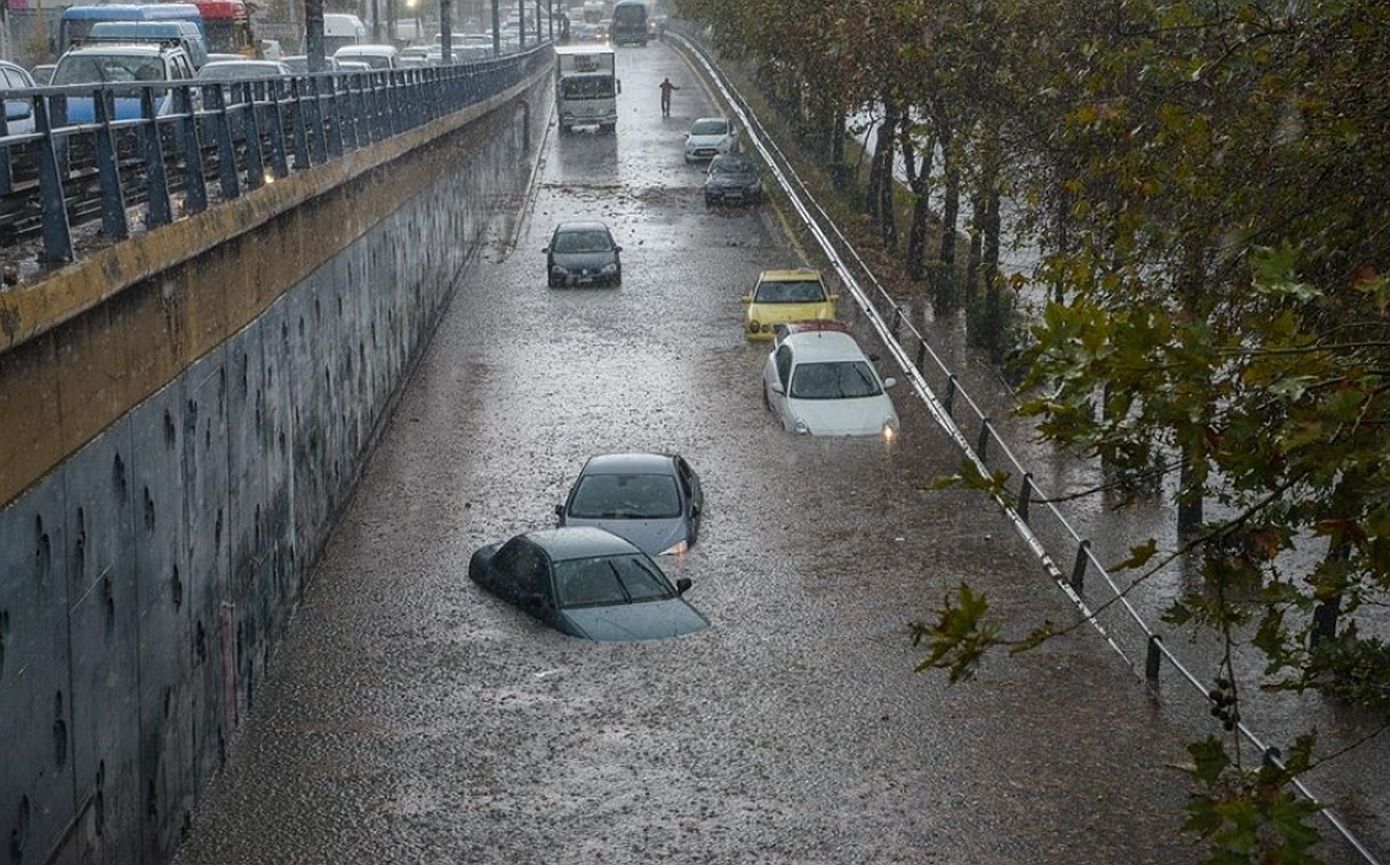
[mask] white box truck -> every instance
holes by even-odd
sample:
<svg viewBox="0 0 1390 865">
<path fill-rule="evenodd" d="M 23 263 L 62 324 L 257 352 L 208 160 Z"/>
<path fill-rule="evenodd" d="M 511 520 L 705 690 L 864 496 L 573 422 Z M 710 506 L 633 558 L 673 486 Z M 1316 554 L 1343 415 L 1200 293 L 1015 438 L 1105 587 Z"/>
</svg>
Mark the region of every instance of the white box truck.
<svg viewBox="0 0 1390 865">
<path fill-rule="evenodd" d="M 575 126 L 596 125 L 601 134 L 614 132 L 618 118 L 616 98 L 621 91 L 621 83 L 615 74 L 615 54 L 612 49 L 599 46 L 567 46 L 557 48 L 557 73 L 556 96 L 560 132 L 567 135 Z"/>
</svg>

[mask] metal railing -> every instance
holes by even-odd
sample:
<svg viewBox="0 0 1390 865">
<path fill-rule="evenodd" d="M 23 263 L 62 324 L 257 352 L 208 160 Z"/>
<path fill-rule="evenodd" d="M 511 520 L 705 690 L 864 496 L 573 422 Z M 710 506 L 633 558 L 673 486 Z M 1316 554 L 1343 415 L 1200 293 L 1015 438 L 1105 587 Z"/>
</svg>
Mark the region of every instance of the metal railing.
<svg viewBox="0 0 1390 865">
<path fill-rule="evenodd" d="M 120 241 L 131 234 L 129 207 L 144 204 L 143 227 L 148 230 L 171 222 L 179 215 L 190 215 L 284 177 L 421 126 L 502 93 L 552 63 L 552 46 L 548 43 L 504 57 L 450 65 L 360 72 L 335 72 L 237 80 L 134 83 L 111 86 L 48 87 L 5 93 L 6 111 L 0 111 L 0 250 L 38 236 L 37 260 L 44 265 L 62 264 L 74 260 L 74 226 L 99 220 L 101 237 Z"/>
<path fill-rule="evenodd" d="M 1133 661 L 1098 619 L 1097 612 L 1087 601 L 1087 573 L 1095 571 L 1107 596 L 1101 600 L 1104 607 L 1116 606 L 1144 644 L 1144 678 L 1157 689 L 1164 660 L 1206 703 L 1212 704 L 1209 689 L 1165 643 L 1160 632 L 1149 625 L 1093 551 L 1091 541 L 1081 535 L 1055 505 L 1035 487 L 1034 476 L 999 433 L 992 418 L 963 387 L 958 378 L 911 319 L 909 312 L 890 294 L 814 196 L 740 94 L 719 71 L 702 46 L 685 35 L 668 28 L 668 33 L 696 58 L 743 125 L 750 140 L 777 179 L 791 205 L 931 414 L 980 473 L 990 476 L 989 462 L 1002 460 L 1018 483 L 1017 496 L 994 495 L 995 501 L 1052 578 L 1109 646 L 1133 668 Z M 1038 535 L 1039 519 L 1049 519 L 1073 546 L 1070 571 L 1064 574 Z M 1379 860 L 1329 807 L 1318 812 L 1368 865 L 1380 865 Z M 1236 722 L 1236 729 L 1264 760 L 1284 769 L 1279 750 L 1265 743 L 1244 722 Z M 1291 785 L 1312 802 L 1322 801 L 1296 776 Z M 974 441 L 962 430 L 962 424 L 974 427 Z M 872 288 L 866 292 L 861 276 Z"/>
</svg>

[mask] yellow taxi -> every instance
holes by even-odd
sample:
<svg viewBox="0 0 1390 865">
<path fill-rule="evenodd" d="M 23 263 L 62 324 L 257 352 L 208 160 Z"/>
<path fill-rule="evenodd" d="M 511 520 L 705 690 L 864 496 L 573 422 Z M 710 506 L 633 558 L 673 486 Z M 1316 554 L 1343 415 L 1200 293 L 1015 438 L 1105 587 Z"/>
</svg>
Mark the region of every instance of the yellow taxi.
<svg viewBox="0 0 1390 865">
<path fill-rule="evenodd" d="M 815 270 L 797 269 L 793 270 L 768 270 L 761 273 L 752 293 L 744 296 L 741 301 L 748 306 L 745 318 L 745 334 L 749 340 L 773 340 L 775 327 L 779 324 L 802 321 L 831 320 L 835 319 L 838 294 L 828 293 L 820 274 Z"/>
</svg>

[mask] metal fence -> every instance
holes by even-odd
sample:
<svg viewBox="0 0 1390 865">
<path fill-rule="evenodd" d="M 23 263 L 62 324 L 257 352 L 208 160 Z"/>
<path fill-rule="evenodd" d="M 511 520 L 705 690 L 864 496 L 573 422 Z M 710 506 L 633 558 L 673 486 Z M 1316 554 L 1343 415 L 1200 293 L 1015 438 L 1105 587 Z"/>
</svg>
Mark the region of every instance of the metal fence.
<svg viewBox="0 0 1390 865">
<path fill-rule="evenodd" d="M 694 35 L 669 31 L 706 71 L 748 133 L 749 140 L 768 165 L 797 213 L 928 410 L 969 460 L 986 476 L 1001 467 L 1017 480 L 1016 495 L 995 497 L 1000 508 L 1055 582 L 1112 649 L 1133 666 L 1121 643 L 1137 638 L 1144 654 L 1143 675 L 1156 689 L 1165 661 L 1198 700 L 1210 703 L 1209 690 L 1136 609 L 1114 577 L 1092 550 L 1092 545 L 1035 485 L 1033 473 L 1023 464 L 998 431 L 993 418 L 966 392 L 958 377 L 912 321 L 909 313 L 887 290 L 823 208 L 734 87 L 725 80 Z M 1379 865 L 1379 860 L 1330 808 L 1323 807 L 1319 813 L 1365 864 Z M 1280 750 L 1268 744 L 1243 722 L 1236 722 L 1236 730 L 1265 760 L 1282 767 Z M 1070 569 L 1064 572 L 1039 534 L 1069 546 Z M 1112 634 L 1100 621 L 1097 613 L 1109 607 L 1120 611 L 1114 622 L 1127 628 L 1129 635 Z M 1322 803 L 1300 778 L 1291 783 L 1305 798 Z M 1091 572 L 1100 579 L 1087 582 Z"/>
<path fill-rule="evenodd" d="M 101 238 L 118 241 L 131 235 L 131 207 L 143 204 L 142 226 L 149 230 L 282 178 L 426 124 L 494 96 L 523 81 L 552 62 L 552 46 L 544 44 L 520 54 L 446 66 L 221 81 L 52 87 L 6 93 L 7 110 L 0 113 L 0 250 L 38 238 L 36 257 L 41 264 L 60 264 L 74 260 L 74 227 L 86 222 L 99 223 Z"/>
</svg>

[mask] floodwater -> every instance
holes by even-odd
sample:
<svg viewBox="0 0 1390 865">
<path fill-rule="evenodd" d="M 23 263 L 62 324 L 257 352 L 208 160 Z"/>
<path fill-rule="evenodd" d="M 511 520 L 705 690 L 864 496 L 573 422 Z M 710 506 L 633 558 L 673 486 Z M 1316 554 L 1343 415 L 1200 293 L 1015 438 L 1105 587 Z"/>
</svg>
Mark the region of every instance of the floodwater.
<svg viewBox="0 0 1390 865">
<path fill-rule="evenodd" d="M 199 812 L 179 863 L 837 863 L 1185 863 L 1200 857 L 1181 837 L 1186 732 L 1092 631 L 1081 630 L 1024 657 L 990 660 L 974 683 L 951 688 L 941 674 L 918 675 L 906 627 L 962 580 L 990 592 L 996 613 L 1023 632 L 1040 619 L 1067 620 L 1070 607 L 992 506 L 973 492 L 921 493 L 922 482 L 959 466 L 953 446 L 903 388 L 893 392 L 905 426 L 899 441 L 824 441 L 785 435 L 762 408 L 758 382 L 766 350 L 744 344 L 739 299 L 761 269 L 799 263 L 771 212 L 706 212 L 700 197 L 701 170 L 681 163 L 681 136 L 694 117 L 714 113 L 693 74 L 665 45 L 619 49 L 622 117 L 616 137 L 548 135 L 534 198 L 514 230 L 506 225 L 450 306 L 325 553 L 246 726 Z M 466 579 L 468 558 L 476 546 L 554 524 L 553 509 L 589 454 L 621 450 L 679 451 L 704 481 L 707 508 L 700 542 L 680 561 L 663 560 L 669 575 L 695 581 L 687 598 L 713 621 L 710 630 L 676 640 L 608 644 L 569 639 L 497 600 Z M 625 248 L 621 289 L 547 290 L 541 251 L 555 222 L 578 217 L 607 220 Z M 659 117 L 657 83 L 668 74 L 680 88 L 669 120 Z"/>
</svg>

